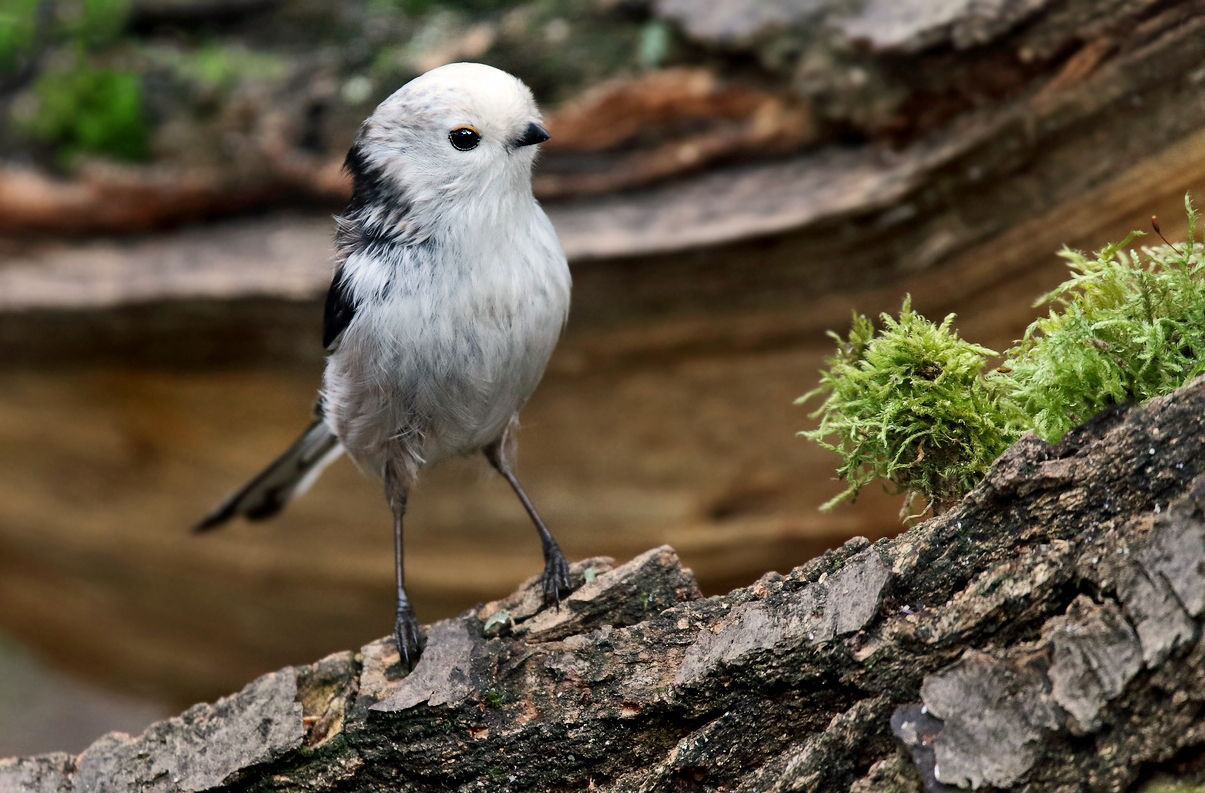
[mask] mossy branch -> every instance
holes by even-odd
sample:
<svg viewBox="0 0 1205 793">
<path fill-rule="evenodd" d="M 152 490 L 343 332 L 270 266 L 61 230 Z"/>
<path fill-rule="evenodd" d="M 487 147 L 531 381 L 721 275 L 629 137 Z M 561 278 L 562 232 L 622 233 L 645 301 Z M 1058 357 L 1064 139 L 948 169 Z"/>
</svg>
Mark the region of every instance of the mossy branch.
<svg viewBox="0 0 1205 793">
<path fill-rule="evenodd" d="M 883 314 L 879 332 L 868 318 L 855 315 L 848 339 L 829 333 L 838 343 L 838 353 L 827 360 L 820 386 L 799 399 L 799 403 L 820 395 L 825 400 L 812 415 L 820 418 L 820 427 L 800 434 L 843 456 L 837 472 L 848 487 L 822 509 L 851 498 L 876 478 L 909 495 L 906 511 L 917 494 L 938 511 L 958 500 L 982 478 L 994 459 L 1027 430 L 1050 442 L 1110 405 L 1140 401 L 1171 392 L 1205 370 L 1205 246 L 1196 244 L 1197 217 L 1187 195 L 1188 241 L 1180 248 L 1168 244 L 1126 251 L 1140 231 L 1090 256 L 1066 249 L 1059 254 L 1069 262 L 1072 277 L 1034 304 L 1050 304 L 1049 313 L 1031 324 L 1020 341 L 1005 353 L 1005 365 L 991 371 L 986 364 L 996 352 L 958 338 L 951 314 L 939 326 L 915 313 L 906 297 L 898 318 Z"/>
<path fill-rule="evenodd" d="M 961 340 L 952 329 L 954 315 L 949 316 L 938 326 L 916 313 L 906 297 L 898 319 L 882 314 L 883 329 L 877 333 L 868 318 L 855 315 L 849 339 L 837 337 L 840 352 L 829 360 L 820 386 L 800 399 L 799 403 L 822 394 L 826 400 L 813 415 L 821 417 L 820 427 L 800 434 L 845 457 L 837 475 L 848 482 L 847 489 L 823 507 L 828 508 L 843 500 L 855 497 L 860 489 L 875 478 L 886 479 L 903 492 L 921 495 L 938 510 L 960 498 L 982 475 L 986 467 L 1023 432 L 1022 415 L 1009 400 L 999 378 L 981 374 L 992 350 Z"/>
<path fill-rule="evenodd" d="M 1051 304 L 1050 313 L 1031 324 L 1021 341 L 1007 352 L 1014 397 L 1030 417 L 1034 433 L 1049 441 L 1056 441 L 1071 428 L 1113 404 L 1141 401 L 1170 392 L 1205 370 L 1205 281 L 1202 277 L 1202 248 L 1195 243 L 1197 218 L 1187 197 L 1188 239 L 1181 249 L 1166 245 L 1123 251 L 1140 232 L 1133 232 L 1120 243 L 1107 246 L 1093 258 L 1068 249 L 1061 252 L 1074 274 L 1036 304 Z"/>
</svg>

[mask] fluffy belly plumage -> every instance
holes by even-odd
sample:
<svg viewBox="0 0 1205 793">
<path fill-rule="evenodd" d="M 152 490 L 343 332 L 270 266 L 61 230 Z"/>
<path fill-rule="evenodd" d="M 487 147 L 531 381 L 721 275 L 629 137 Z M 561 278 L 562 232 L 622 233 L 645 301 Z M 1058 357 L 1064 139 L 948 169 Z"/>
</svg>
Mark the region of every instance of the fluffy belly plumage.
<svg viewBox="0 0 1205 793">
<path fill-rule="evenodd" d="M 337 350 L 329 357 L 323 390 L 325 418 L 350 457 L 365 471 L 380 475 L 387 459 L 398 459 L 413 471 L 448 457 L 474 452 L 497 439 L 537 386 L 563 324 L 564 310 L 539 293 L 508 306 L 480 303 L 464 305 L 426 304 L 414 300 L 375 305 L 359 314 Z"/>
</svg>

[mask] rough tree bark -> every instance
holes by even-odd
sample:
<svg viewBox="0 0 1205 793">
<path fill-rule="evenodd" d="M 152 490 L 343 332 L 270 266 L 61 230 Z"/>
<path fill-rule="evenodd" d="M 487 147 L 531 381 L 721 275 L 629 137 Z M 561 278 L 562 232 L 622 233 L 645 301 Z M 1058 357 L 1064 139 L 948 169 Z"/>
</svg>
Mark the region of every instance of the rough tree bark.
<svg viewBox="0 0 1205 793">
<path fill-rule="evenodd" d="M 415 670 L 405 677 L 387 640 L 261 677 L 233 696 L 154 725 L 139 737 L 106 735 L 79 756 L 55 755 L 0 761 L 0 791 L 473 790 L 906 790 L 990 787 L 1024 791 L 1123 790 L 1161 764 L 1201 769 L 1205 677 L 1205 378 L 1200 378 L 1170 397 L 1107 411 L 1053 446 L 1027 436 L 999 460 L 985 481 L 952 510 L 874 546 L 859 538 L 783 576 L 774 574 L 723 597 L 703 598 L 670 547 L 654 549 L 619 567 L 597 558 L 574 565 L 578 588 L 559 610 L 540 609 L 534 581 L 509 597 L 428 627 L 425 653 Z"/>
</svg>

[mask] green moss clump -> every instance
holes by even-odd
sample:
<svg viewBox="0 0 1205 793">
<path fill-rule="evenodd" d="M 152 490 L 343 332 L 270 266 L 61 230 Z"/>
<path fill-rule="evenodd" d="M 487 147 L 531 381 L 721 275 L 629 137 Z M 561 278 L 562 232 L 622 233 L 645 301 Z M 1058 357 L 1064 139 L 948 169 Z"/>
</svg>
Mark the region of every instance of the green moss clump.
<svg viewBox="0 0 1205 793">
<path fill-rule="evenodd" d="M 1036 303 L 1053 305 L 1048 314 L 1031 324 L 1021 341 L 1007 353 L 1014 396 L 1030 417 L 1034 433 L 1051 442 L 1111 404 L 1140 401 L 1171 392 L 1205 370 L 1205 262 L 1195 241 L 1196 215 L 1188 201 L 1189 239 L 1179 250 L 1166 245 L 1137 251 L 1123 251 L 1138 232 L 1090 257 L 1068 249 L 1061 252 L 1075 275 Z"/>
<path fill-rule="evenodd" d="M 799 403 L 821 394 L 825 401 L 813 415 L 821 417 L 820 427 L 800 434 L 843 456 L 838 475 L 848 483 L 847 489 L 821 508 L 828 509 L 840 501 L 854 498 L 861 488 L 876 478 L 884 479 L 911 495 L 920 495 L 937 510 L 954 503 L 982 477 L 989 464 L 1023 432 L 1022 418 L 999 379 L 981 374 L 992 350 L 964 341 L 952 330 L 953 314 L 937 326 L 914 311 L 906 298 L 898 319 L 882 314 L 883 329 L 876 333 L 872 322 L 864 316 L 855 316 L 848 340 L 830 333 L 838 341 L 839 353 L 828 360 L 820 387 L 800 398 Z"/>
<path fill-rule="evenodd" d="M 83 154 L 101 154 L 128 161 L 145 160 L 149 153 L 149 131 L 143 109 L 141 80 L 137 75 L 109 69 L 91 68 L 81 61 L 72 68 L 60 71 L 47 71 L 39 77 L 33 88 L 37 103 L 37 113 L 24 121 L 25 131 L 30 137 L 55 146 L 60 164 L 69 165 Z"/>
<path fill-rule="evenodd" d="M 843 456 L 838 475 L 848 483 L 847 489 L 823 508 L 852 497 L 875 477 L 903 491 L 921 496 L 936 510 L 955 503 L 981 479 L 994 459 L 1027 430 L 1052 443 L 1109 405 L 1144 400 L 1171 392 L 1205 371 L 1205 246 L 1196 243 L 1197 216 L 1187 196 L 1188 241 L 1178 248 L 1168 245 L 1125 251 L 1137 232 L 1091 256 L 1064 249 L 1073 276 L 1036 304 L 1052 304 L 1048 314 L 1032 323 L 998 370 L 983 374 L 992 351 L 963 341 L 951 330 L 952 314 L 939 327 L 913 312 L 907 299 L 898 319 L 883 315 L 883 329 L 877 332 L 866 317 L 856 317 L 848 340 L 838 340 L 839 353 L 828 360 L 821 386 L 798 401 L 820 393 L 826 400 L 813 415 L 821 418 L 819 428 L 800 434 Z"/>
<path fill-rule="evenodd" d="M 57 45 L 61 50 L 58 57 L 46 58 L 48 65 L 32 84 L 32 112 L 14 115 L 14 127 L 29 139 L 51 146 L 58 164 L 69 167 L 83 154 L 98 154 L 129 161 L 143 160 L 149 155 L 149 129 L 143 106 L 142 80 L 135 73 L 107 67 L 106 59 L 95 52 L 114 44 L 125 29 L 130 13 L 131 0 L 81 0 L 53 5 L 41 16 L 24 0 L 14 0 L 18 13 L 27 12 L 29 17 L 19 24 L 5 24 L 6 11 L 0 11 L 0 62 L 19 59 L 22 47 L 31 47 L 34 39 L 41 38 L 46 45 Z"/>
</svg>

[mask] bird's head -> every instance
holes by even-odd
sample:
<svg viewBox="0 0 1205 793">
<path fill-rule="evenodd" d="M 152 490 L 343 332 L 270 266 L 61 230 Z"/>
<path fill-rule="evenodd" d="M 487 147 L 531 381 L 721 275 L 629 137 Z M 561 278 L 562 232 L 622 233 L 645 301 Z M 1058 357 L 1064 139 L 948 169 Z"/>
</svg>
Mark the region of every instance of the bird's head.
<svg viewBox="0 0 1205 793">
<path fill-rule="evenodd" d="M 537 144 L 549 138 L 530 90 L 520 80 L 503 71 L 482 64 L 456 63 L 438 67 L 412 80 L 379 105 L 364 124 L 346 164 L 356 181 L 356 194 L 352 202 L 388 201 L 391 192 L 412 205 L 444 204 L 468 196 L 530 196 L 532 165 Z"/>
</svg>

